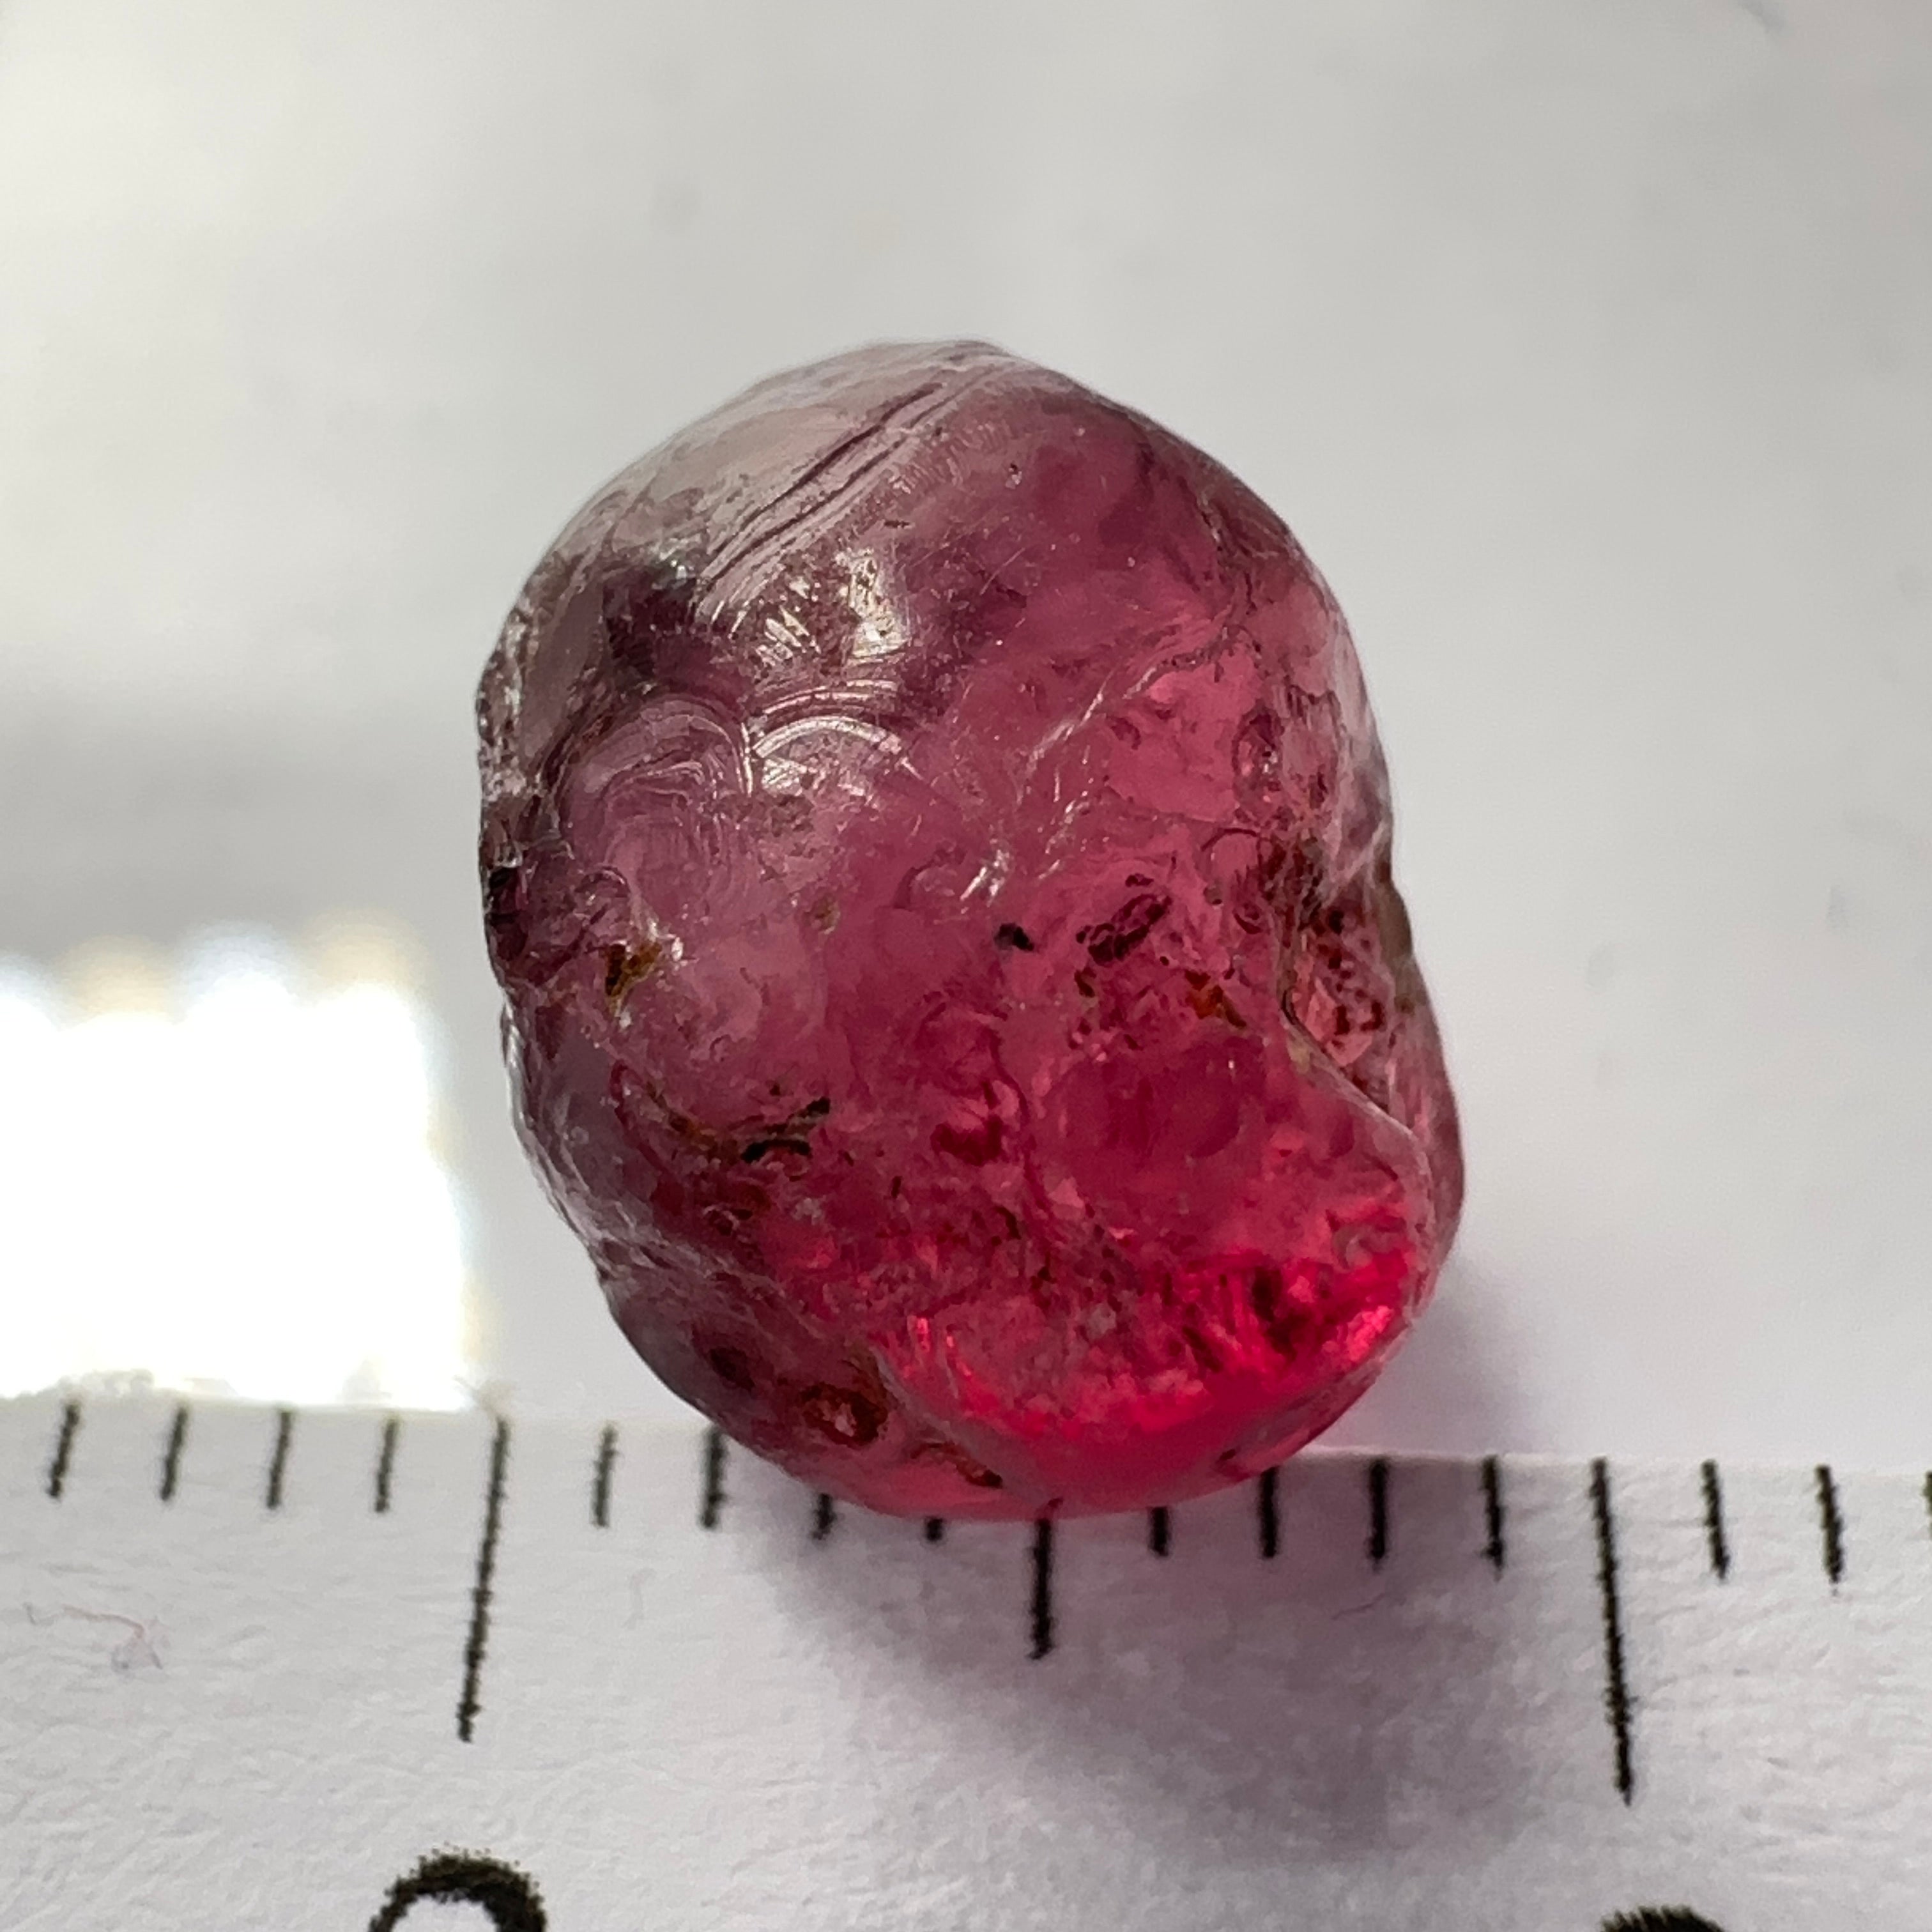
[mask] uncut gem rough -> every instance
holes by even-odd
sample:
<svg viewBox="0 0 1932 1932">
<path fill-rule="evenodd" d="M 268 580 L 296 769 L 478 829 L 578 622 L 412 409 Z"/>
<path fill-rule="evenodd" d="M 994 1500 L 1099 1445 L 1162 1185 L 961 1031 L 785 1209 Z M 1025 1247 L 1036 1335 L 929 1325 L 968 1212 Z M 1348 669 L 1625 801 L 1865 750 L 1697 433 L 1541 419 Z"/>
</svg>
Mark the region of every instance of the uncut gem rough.
<svg viewBox="0 0 1932 1932">
<path fill-rule="evenodd" d="M 538 566 L 506 623 L 481 688 L 485 916 L 523 1136 L 633 1346 L 675 1391 L 813 1486 L 895 1513 L 1004 1517 L 1162 1505 L 1255 1474 L 1320 1432 L 1366 1388 L 1428 1295 L 1458 1216 L 1462 1179 L 1454 1102 L 1390 864 L 1387 776 L 1352 646 L 1336 603 L 1283 524 L 1234 476 L 1173 434 L 1065 378 L 980 344 L 871 347 L 759 384 L 632 466 L 583 509 Z"/>
</svg>

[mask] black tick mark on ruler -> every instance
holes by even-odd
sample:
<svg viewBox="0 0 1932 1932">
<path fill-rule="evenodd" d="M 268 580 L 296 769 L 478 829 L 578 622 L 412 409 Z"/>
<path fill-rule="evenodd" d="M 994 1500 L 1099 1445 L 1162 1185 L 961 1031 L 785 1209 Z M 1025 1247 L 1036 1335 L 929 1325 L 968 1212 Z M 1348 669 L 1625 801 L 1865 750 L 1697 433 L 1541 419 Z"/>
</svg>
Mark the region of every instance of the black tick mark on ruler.
<svg viewBox="0 0 1932 1932">
<path fill-rule="evenodd" d="M 591 1502 L 591 1517 L 593 1526 L 600 1528 L 608 1527 L 612 1480 L 617 1452 L 617 1431 L 614 1424 L 607 1424 L 601 1432 L 593 1470 Z"/>
<path fill-rule="evenodd" d="M 1633 1707 L 1627 1682 L 1620 1610 L 1618 1562 L 1607 1461 L 1600 1456 L 1591 1466 L 1590 1495 L 1594 1528 L 1604 1652 L 1605 1707 L 1612 1736 L 1614 1784 L 1626 1805 L 1633 1801 L 1634 1786 L 1632 1735 Z"/>
<path fill-rule="evenodd" d="M 432 1855 L 391 1887 L 381 1907 L 370 1923 L 367 1932 L 395 1932 L 416 1904 L 426 1900 L 448 1904 L 475 1904 L 484 1910 L 495 1932 L 547 1932 L 548 1922 L 536 1886 L 527 1876 L 492 1858 L 466 1852 L 452 1852 Z"/>
<path fill-rule="evenodd" d="M 292 1441 L 294 1417 L 292 1411 L 285 1407 L 277 1412 L 276 1430 L 267 1474 L 264 1499 L 266 1508 L 272 1511 L 280 1510 L 284 1499 L 286 1476 Z"/>
<path fill-rule="evenodd" d="M 1843 1580 L 1845 1567 L 1844 1542 L 1844 1527 L 1833 1473 L 1828 1465 L 1820 1464 L 1816 1469 L 1816 1494 L 1820 1521 L 1823 1565 L 1827 1578 L 1835 1589 Z"/>
<path fill-rule="evenodd" d="M 80 1402 L 70 1400 L 64 1404 L 56 1439 L 46 1472 L 45 1485 L 46 1495 L 53 1500 L 59 1501 L 64 1494 L 74 1444 L 82 1416 Z"/>
<path fill-rule="evenodd" d="M 814 1498 L 812 1537 L 813 1540 L 823 1541 L 830 1535 L 836 1521 L 836 1507 L 833 1498 L 830 1494 L 818 1492 Z"/>
<path fill-rule="evenodd" d="M 1257 1483 L 1258 1527 L 1260 1556 L 1270 1560 L 1277 1556 L 1279 1549 L 1279 1470 L 1271 1468 L 1262 1472 Z"/>
<path fill-rule="evenodd" d="M 1720 1582 L 1728 1578 L 1731 1562 L 1725 1519 L 1720 1473 L 1716 1461 L 1707 1459 L 1701 1466 L 1700 1482 L 1706 1540 L 1712 1574 Z"/>
<path fill-rule="evenodd" d="M 1500 1459 L 1494 1454 L 1486 1456 L 1481 1465 L 1481 1479 L 1486 1538 L 1482 1553 L 1496 1574 L 1500 1575 L 1506 1565 L 1505 1522 Z"/>
<path fill-rule="evenodd" d="M 184 1402 L 176 1408 L 165 1443 L 158 1490 L 158 1499 L 164 1502 L 171 1502 L 176 1493 L 189 1421 L 189 1407 Z"/>
<path fill-rule="evenodd" d="M 1149 1512 L 1148 1546 L 1153 1554 L 1166 1558 L 1170 1552 L 1170 1519 L 1168 1510 L 1164 1507 L 1156 1507 Z"/>
<path fill-rule="evenodd" d="M 1031 1657 L 1036 1660 L 1045 1658 L 1053 1648 L 1054 1634 L 1052 1582 L 1054 1526 L 1049 1519 L 1041 1519 L 1035 1523 L 1032 1551 L 1032 1584 L 1030 1604 Z"/>
<path fill-rule="evenodd" d="M 464 1653 L 463 1683 L 457 1712 L 458 1733 L 461 1742 L 472 1742 L 476 1719 L 480 1710 L 480 1681 L 487 1646 L 495 1564 L 506 1486 L 510 1433 L 507 1419 L 499 1417 L 492 1437 L 483 1526 L 478 1546 L 472 1594 L 471 1615 Z"/>
<path fill-rule="evenodd" d="M 722 1431 L 712 1426 L 704 1432 L 703 1478 L 699 1516 L 700 1526 L 708 1529 L 717 1528 L 724 1499 L 724 1478 L 726 1456 L 726 1442 Z"/>
<path fill-rule="evenodd" d="M 392 1414 L 385 1419 L 381 1432 L 380 1450 L 374 1478 L 373 1503 L 374 1514 L 388 1514 L 391 1507 L 394 1474 L 400 1426 L 400 1418 Z"/>
<path fill-rule="evenodd" d="M 1379 1568 L 1388 1556 L 1390 1546 L 1389 1491 L 1390 1466 L 1387 1457 L 1377 1457 L 1370 1463 L 1366 1474 L 1370 1522 L 1366 1540 L 1366 1553 L 1371 1566 Z"/>
</svg>

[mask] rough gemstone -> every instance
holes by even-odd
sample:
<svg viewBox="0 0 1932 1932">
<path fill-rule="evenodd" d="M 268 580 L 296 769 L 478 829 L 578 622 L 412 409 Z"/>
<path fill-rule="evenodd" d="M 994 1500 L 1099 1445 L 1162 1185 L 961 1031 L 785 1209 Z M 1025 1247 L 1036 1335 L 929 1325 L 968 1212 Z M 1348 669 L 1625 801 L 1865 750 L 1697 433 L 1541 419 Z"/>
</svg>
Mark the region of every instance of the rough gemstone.
<svg viewBox="0 0 1932 1932">
<path fill-rule="evenodd" d="M 1366 1388 L 1427 1296 L 1458 1217 L 1462 1176 L 1453 1100 L 1390 864 L 1387 776 L 1355 657 L 1336 603 L 1282 523 L 1226 470 L 1141 416 L 992 347 L 966 344 L 868 348 L 761 383 L 632 466 L 583 510 L 538 566 L 507 622 L 481 688 L 486 920 L 524 1140 L 633 1345 L 674 1390 L 812 1486 L 893 1512 L 982 1518 L 1161 1505 L 1254 1474 L 1321 1431 Z"/>
</svg>

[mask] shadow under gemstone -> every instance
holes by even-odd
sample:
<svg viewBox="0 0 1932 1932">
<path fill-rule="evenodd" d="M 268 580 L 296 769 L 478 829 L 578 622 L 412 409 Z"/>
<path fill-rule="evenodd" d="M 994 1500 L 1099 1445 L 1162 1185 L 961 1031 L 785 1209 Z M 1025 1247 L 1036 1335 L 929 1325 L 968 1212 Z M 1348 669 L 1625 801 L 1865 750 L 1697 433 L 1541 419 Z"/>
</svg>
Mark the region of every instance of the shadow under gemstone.
<svg viewBox="0 0 1932 1932">
<path fill-rule="evenodd" d="M 1077 1888 L 1079 1860 L 1120 1850 L 1214 1874 L 1285 1870 L 1300 1856 L 1334 1868 L 1448 1839 L 1474 1856 L 1513 1834 L 1535 1779 L 1518 1748 L 1517 1704 L 1534 1694 L 1511 1658 L 1526 1629 L 1545 1616 L 1546 1562 L 1507 1561 L 1508 1466 L 1315 1450 L 1258 1481 L 1160 1513 L 1032 1524 L 945 1525 L 941 1532 L 844 1507 L 805 1534 L 808 1499 L 778 1478 L 754 1517 L 759 1571 L 784 1598 L 815 1665 L 833 1673 L 893 1828 L 880 1834 L 886 1845 L 948 1843 L 961 1804 L 994 1804 L 1017 1857 L 1055 1867 Z M 1464 1396 L 1480 1410 L 1484 1395 L 1473 1377 Z"/>
</svg>

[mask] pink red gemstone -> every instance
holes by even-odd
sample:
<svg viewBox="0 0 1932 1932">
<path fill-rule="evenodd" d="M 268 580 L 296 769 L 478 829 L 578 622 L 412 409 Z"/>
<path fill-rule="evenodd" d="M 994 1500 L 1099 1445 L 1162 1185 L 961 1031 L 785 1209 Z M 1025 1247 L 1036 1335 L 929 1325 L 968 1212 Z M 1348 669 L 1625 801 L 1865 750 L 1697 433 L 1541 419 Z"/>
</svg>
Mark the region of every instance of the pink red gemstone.
<svg viewBox="0 0 1932 1932">
<path fill-rule="evenodd" d="M 1066 379 L 980 344 L 868 349 L 764 382 L 634 464 L 581 512 L 535 572 L 490 660 L 481 692 L 486 917 L 525 1140 L 635 1348 L 676 1391 L 813 1486 L 886 1510 L 926 1516 L 1016 1516 L 1160 1505 L 1254 1474 L 1321 1431 L 1366 1388 L 1427 1296 L 1456 1221 L 1462 1181 L 1454 1103 L 1390 865 L 1387 776 L 1354 655 L 1335 601 L 1282 522 L 1231 475 L 1174 435 Z"/>
</svg>

